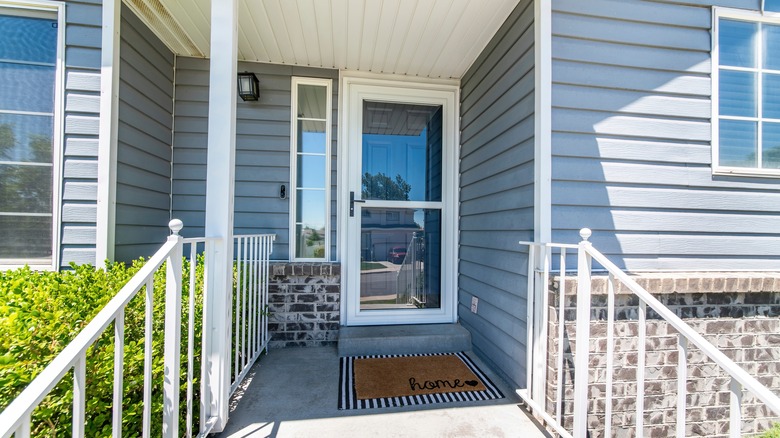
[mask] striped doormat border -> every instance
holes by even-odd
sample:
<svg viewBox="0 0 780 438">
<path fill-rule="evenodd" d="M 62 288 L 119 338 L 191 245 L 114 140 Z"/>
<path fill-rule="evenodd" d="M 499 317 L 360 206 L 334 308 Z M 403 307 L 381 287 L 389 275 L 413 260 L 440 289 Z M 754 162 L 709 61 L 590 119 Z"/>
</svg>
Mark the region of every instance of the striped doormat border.
<svg viewBox="0 0 780 438">
<path fill-rule="evenodd" d="M 377 355 L 346 357 L 340 357 L 339 397 L 338 404 L 339 410 L 395 407 L 464 401 L 478 401 L 498 399 L 505 397 L 498 388 L 478 367 L 465 353 L 458 353 L 421 354 L 403 355 Z M 354 383 L 354 360 L 366 358 L 384 358 L 422 356 L 443 356 L 445 355 L 454 355 L 461 359 L 472 372 L 477 375 L 487 389 L 480 391 L 470 391 L 381 398 L 358 400 Z"/>
</svg>

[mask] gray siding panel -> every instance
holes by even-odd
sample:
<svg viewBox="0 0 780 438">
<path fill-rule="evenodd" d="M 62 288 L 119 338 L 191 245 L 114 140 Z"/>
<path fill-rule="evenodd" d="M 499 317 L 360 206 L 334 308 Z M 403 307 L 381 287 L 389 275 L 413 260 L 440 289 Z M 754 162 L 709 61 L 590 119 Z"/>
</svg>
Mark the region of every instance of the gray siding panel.
<svg viewBox="0 0 780 438">
<path fill-rule="evenodd" d="M 239 99 L 237 105 L 236 140 L 236 168 L 234 234 L 250 234 L 273 233 L 277 236 L 272 255 L 272 259 L 283 260 L 289 259 L 289 199 L 279 200 L 279 190 L 282 183 L 290 190 L 290 156 L 291 76 L 317 77 L 333 79 L 333 97 L 331 163 L 331 258 L 336 259 L 336 195 L 338 71 L 331 70 L 253 63 L 239 63 L 238 71 L 252 71 L 258 76 L 260 83 L 260 100 L 256 102 L 244 102 Z M 173 181 L 173 216 L 182 220 L 185 225 L 182 235 L 197 236 L 204 234 L 207 143 L 207 132 L 209 67 L 207 59 L 179 58 L 177 62 Z"/>
<path fill-rule="evenodd" d="M 170 219 L 171 167 L 172 154 L 174 70 L 175 56 L 127 7 L 122 7 L 120 58 L 119 112 L 117 166 L 115 260 L 127 262 L 140 256 L 149 257 L 160 247 L 169 233 L 167 225 Z"/>
<path fill-rule="evenodd" d="M 718 0 L 649 2 L 636 0 L 553 1 L 553 131 L 552 138 L 553 170 L 552 193 L 553 241 L 572 243 L 579 240 L 577 230 L 582 227 L 592 228 L 594 244 L 620 266 L 632 270 L 692 270 L 777 269 L 780 207 L 780 182 L 776 179 L 713 177 L 711 166 L 711 83 L 710 34 L 712 6 L 758 7 L 758 2 Z"/>
<path fill-rule="evenodd" d="M 460 218 L 459 303 L 458 310 L 461 323 L 471 331 L 474 350 L 520 387 L 525 385 L 526 295 L 526 271 L 527 253 L 515 242 L 530 239 L 533 233 L 534 78 L 533 1 L 521 1 L 517 7 L 463 78 L 461 85 Z M 477 314 L 470 313 L 471 297 L 479 298 L 479 310 Z"/>
<path fill-rule="evenodd" d="M 67 1 L 66 7 L 65 52 L 65 89 L 64 93 L 65 111 L 64 117 L 65 131 L 62 159 L 62 190 L 60 198 L 60 267 L 67 267 L 71 262 L 79 264 L 86 263 L 95 264 L 95 242 L 97 191 L 97 151 L 99 116 L 101 34 L 102 5 L 87 1 Z"/>
</svg>

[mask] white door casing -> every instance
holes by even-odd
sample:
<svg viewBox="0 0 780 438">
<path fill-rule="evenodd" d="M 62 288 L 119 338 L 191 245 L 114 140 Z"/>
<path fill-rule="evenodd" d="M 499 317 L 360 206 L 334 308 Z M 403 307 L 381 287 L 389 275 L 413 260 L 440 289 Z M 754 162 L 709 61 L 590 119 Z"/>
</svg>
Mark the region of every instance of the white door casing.
<svg viewBox="0 0 780 438">
<path fill-rule="evenodd" d="M 451 323 L 457 321 L 457 254 L 458 250 L 457 213 L 458 197 L 457 193 L 458 169 L 458 116 L 459 88 L 456 82 L 414 82 L 373 75 L 355 75 L 344 73 L 341 78 L 340 91 L 339 186 L 339 240 L 341 267 L 341 325 L 365 325 Z M 397 206 L 397 201 L 371 201 L 364 204 L 356 203 L 354 216 L 350 216 L 350 191 L 359 197 L 361 192 L 363 100 L 392 103 L 426 105 L 438 105 L 442 107 L 442 202 L 403 201 L 403 208 L 429 208 L 433 205 L 441 210 L 441 304 L 439 308 L 417 309 L 380 309 L 360 310 L 361 209 L 365 207 L 391 208 Z"/>
</svg>

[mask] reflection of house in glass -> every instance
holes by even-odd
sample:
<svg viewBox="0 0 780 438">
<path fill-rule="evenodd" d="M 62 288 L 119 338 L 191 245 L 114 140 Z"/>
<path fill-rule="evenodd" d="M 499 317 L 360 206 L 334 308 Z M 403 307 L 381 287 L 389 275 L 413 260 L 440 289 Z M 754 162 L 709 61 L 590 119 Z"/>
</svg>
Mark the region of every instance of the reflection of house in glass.
<svg viewBox="0 0 780 438">
<path fill-rule="evenodd" d="M 362 214 L 361 252 L 363 268 L 361 272 L 361 308 L 369 309 L 395 307 L 400 308 L 409 307 L 438 308 L 440 304 L 440 268 L 441 262 L 440 239 L 440 214 L 439 210 L 421 209 L 399 209 L 363 208 Z"/>
<path fill-rule="evenodd" d="M 395 263 L 403 263 L 403 258 L 400 254 L 404 254 L 415 232 L 422 230 L 421 226 L 414 221 L 415 210 L 409 209 L 398 210 L 365 208 L 362 212 L 361 255 L 363 261 L 389 261 Z"/>
</svg>

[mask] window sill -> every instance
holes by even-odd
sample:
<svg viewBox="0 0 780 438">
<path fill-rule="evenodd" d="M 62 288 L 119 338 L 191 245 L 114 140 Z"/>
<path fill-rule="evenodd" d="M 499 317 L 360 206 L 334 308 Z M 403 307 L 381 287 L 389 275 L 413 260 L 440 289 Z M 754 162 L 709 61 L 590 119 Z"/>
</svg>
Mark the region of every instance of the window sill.
<svg viewBox="0 0 780 438">
<path fill-rule="evenodd" d="M 743 168 L 721 167 L 713 167 L 713 175 L 716 176 L 749 177 L 758 178 L 769 178 L 780 179 L 780 169 L 757 169 Z"/>
<path fill-rule="evenodd" d="M 24 260 L 16 261 L 5 260 L 0 262 L 0 271 L 7 271 L 14 270 L 28 266 L 34 271 L 55 271 L 57 270 L 51 263 L 41 264 L 26 262 Z"/>
</svg>

